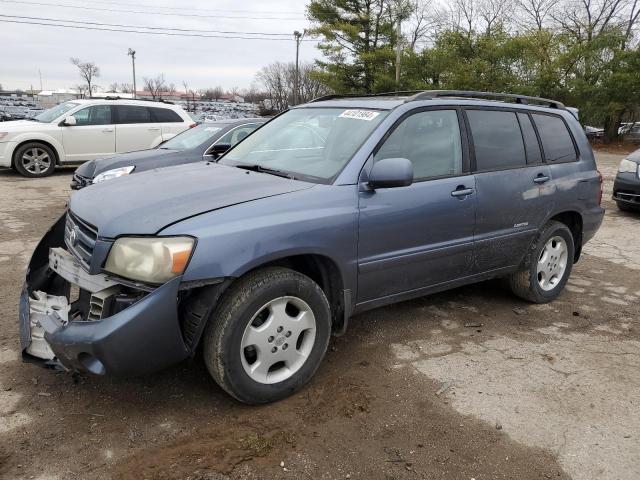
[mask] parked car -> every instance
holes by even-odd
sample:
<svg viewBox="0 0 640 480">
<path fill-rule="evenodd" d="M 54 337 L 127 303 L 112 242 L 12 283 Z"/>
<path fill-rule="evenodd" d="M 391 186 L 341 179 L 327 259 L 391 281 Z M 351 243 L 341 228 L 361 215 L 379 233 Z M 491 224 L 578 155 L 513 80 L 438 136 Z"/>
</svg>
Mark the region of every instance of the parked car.
<svg viewBox="0 0 640 480">
<path fill-rule="evenodd" d="M 614 183 L 613 192 L 613 199 L 616 203 L 619 209 L 625 211 L 640 210 L 640 148 L 621 161 Z"/>
<path fill-rule="evenodd" d="M 624 140 L 630 142 L 640 142 L 640 122 L 633 123 L 627 123 L 623 124 L 619 129 L 619 135 L 623 136 Z"/>
<path fill-rule="evenodd" d="M 180 107 L 168 103 L 128 100 L 91 99 L 70 101 L 44 111 L 32 119 L 2 124 L 0 128 L 0 166 L 12 167 L 26 177 L 40 177 L 52 174 L 56 165 L 79 163 L 117 153 L 152 148 L 190 127 L 196 125 Z"/>
<path fill-rule="evenodd" d="M 600 138 L 604 137 L 604 129 L 602 128 L 595 127 L 589 126 L 585 126 L 584 128 L 586 136 L 589 138 L 594 138 L 592 139 Z"/>
<path fill-rule="evenodd" d="M 213 160 L 247 136 L 268 120 L 264 118 L 230 120 L 198 125 L 162 143 L 157 148 L 126 153 L 98 160 L 92 160 L 83 164 L 75 171 L 71 184 L 71 188 L 77 190 L 92 184 L 134 173 L 138 173 L 152 169 L 195 162 L 205 160 Z"/>
<path fill-rule="evenodd" d="M 0 122 L 3 122 L 13 120 L 12 116 L 6 111 L 6 107 L 1 105 L 0 106 Z"/>
<path fill-rule="evenodd" d="M 208 371 L 223 389 L 244 403 L 262 403 L 277 400 L 301 389 L 315 373 L 326 351 L 331 333 L 342 334 L 354 313 L 495 277 L 506 277 L 515 295 L 537 304 L 552 301 L 561 293 L 584 244 L 592 238 L 603 220 L 602 183 L 589 142 L 576 118 L 558 102 L 522 96 L 458 91 L 428 91 L 409 96 L 328 97 L 293 108 L 273 119 L 214 162 L 201 162 L 154 170 L 101 183 L 72 194 L 68 210 L 42 238 L 30 261 L 20 304 L 21 341 L 25 359 L 100 375 L 132 375 L 157 370 L 192 356 L 201 345 Z M 71 284 L 79 286 L 80 296 L 68 297 Z"/>
</svg>

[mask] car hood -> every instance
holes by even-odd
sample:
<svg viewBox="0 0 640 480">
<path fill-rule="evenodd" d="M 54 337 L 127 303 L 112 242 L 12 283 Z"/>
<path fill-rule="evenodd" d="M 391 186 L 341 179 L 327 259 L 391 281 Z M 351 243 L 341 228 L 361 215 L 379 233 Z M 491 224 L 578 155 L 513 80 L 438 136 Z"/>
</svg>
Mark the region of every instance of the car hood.
<svg viewBox="0 0 640 480">
<path fill-rule="evenodd" d="M 207 162 L 189 164 L 152 170 L 136 175 L 127 176 L 97 184 L 74 193 L 71 197 L 69 207 L 74 214 L 98 229 L 99 236 L 103 238 L 114 238 L 120 235 L 131 234 L 146 235 L 155 234 L 167 226 L 181 220 L 214 210 L 271 196 L 284 194 L 312 187 L 309 183 Z"/>
<path fill-rule="evenodd" d="M 157 159 L 168 160 L 174 158 L 180 158 L 186 154 L 186 152 L 155 148 L 151 149 L 131 152 L 116 155 L 86 162 L 77 168 L 75 173 L 83 177 L 92 178 L 99 174 L 112 169 L 134 165 L 136 173 L 158 167 Z"/>
<path fill-rule="evenodd" d="M 23 120 L 12 120 L 14 121 L 3 122 L 0 126 L 0 131 L 4 132 L 15 133 L 34 131 L 53 130 L 58 130 L 59 128 L 56 123 L 42 123 L 37 121 Z"/>
<path fill-rule="evenodd" d="M 640 149 L 637 149 L 626 157 L 627 159 L 635 162 L 640 164 Z"/>
</svg>

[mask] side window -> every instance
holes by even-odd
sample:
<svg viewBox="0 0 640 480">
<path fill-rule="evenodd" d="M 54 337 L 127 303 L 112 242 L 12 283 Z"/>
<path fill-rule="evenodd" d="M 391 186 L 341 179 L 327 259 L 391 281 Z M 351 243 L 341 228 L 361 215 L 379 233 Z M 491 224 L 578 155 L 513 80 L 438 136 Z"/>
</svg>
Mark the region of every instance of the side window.
<svg viewBox="0 0 640 480">
<path fill-rule="evenodd" d="M 218 144 L 229 145 L 233 146 L 234 145 L 248 136 L 252 132 L 257 128 L 258 124 L 249 124 L 240 126 L 228 132 L 217 142 Z"/>
<path fill-rule="evenodd" d="M 152 112 L 156 122 L 163 123 L 170 123 L 183 122 L 184 120 L 174 111 L 170 109 L 166 108 L 161 108 L 153 107 L 149 109 L 152 111 Z"/>
<path fill-rule="evenodd" d="M 514 112 L 490 110 L 466 110 L 473 140 L 476 162 L 476 170 L 482 171 L 526 166 L 526 160 L 524 144 L 518 121 Z"/>
<path fill-rule="evenodd" d="M 85 108 L 74 113 L 73 116 L 75 117 L 77 126 L 100 125 L 107 125 L 112 123 L 111 116 L 111 107 L 108 105 L 98 105 Z"/>
<path fill-rule="evenodd" d="M 431 110 L 413 114 L 402 122 L 389 136 L 374 156 L 374 162 L 387 158 L 399 157 L 408 159 L 412 162 L 414 169 L 414 179 L 418 181 L 430 178 L 458 174 L 462 174 L 462 147 L 457 112 L 453 110 Z"/>
<path fill-rule="evenodd" d="M 118 124 L 125 124 L 152 123 L 153 121 L 151 118 L 150 113 L 147 107 L 138 106 L 116 105 L 117 112 Z"/>
<path fill-rule="evenodd" d="M 542 162 L 542 157 L 537 137 L 530 119 L 528 115 L 523 113 L 519 113 L 517 114 L 520 125 L 525 143 L 527 158 L 527 164 L 537 164 Z"/>
<path fill-rule="evenodd" d="M 571 137 L 566 125 L 562 119 L 557 116 L 538 114 L 533 114 L 532 116 L 539 133 L 545 158 L 547 162 L 566 161 L 573 161 L 577 159 L 575 148 Z"/>
</svg>

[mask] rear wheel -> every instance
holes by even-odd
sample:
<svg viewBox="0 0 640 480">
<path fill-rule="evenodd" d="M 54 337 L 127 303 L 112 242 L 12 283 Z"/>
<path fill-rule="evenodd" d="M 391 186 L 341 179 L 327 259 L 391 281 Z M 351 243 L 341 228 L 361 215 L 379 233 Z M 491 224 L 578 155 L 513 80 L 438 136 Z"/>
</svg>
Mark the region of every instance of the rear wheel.
<svg viewBox="0 0 640 480">
<path fill-rule="evenodd" d="M 573 263 L 575 247 L 572 233 L 565 224 L 555 221 L 551 221 L 544 226 L 537 238 L 525 263 L 529 267 L 511 275 L 508 280 L 512 291 L 518 296 L 526 300 L 536 303 L 546 303 L 555 299 L 563 289 L 570 275 Z"/>
<path fill-rule="evenodd" d="M 56 158 L 52 149 L 46 145 L 38 142 L 31 142 L 23 145 L 15 151 L 13 165 L 18 172 L 24 176 L 34 178 L 47 176 L 52 174 L 55 168 Z"/>
<path fill-rule="evenodd" d="M 254 404 L 272 402 L 290 395 L 302 388 L 314 374 L 326 352 L 331 330 L 331 319 L 329 303 L 320 287 L 307 276 L 285 268 L 267 268 L 252 273 L 241 279 L 226 294 L 210 318 L 204 338 L 204 357 L 208 370 L 219 385 L 230 394 L 242 402 Z"/>
</svg>

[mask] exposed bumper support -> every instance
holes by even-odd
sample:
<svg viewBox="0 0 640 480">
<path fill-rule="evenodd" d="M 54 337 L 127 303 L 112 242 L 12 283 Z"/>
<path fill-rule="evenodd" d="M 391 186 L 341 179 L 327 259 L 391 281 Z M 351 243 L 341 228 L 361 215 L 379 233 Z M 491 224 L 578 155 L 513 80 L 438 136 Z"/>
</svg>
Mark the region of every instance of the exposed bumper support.
<svg viewBox="0 0 640 480">
<path fill-rule="evenodd" d="M 89 275 L 84 270 L 79 271 L 66 260 L 68 253 L 61 248 L 64 217 L 52 227 L 37 246 L 28 268 L 26 281 L 21 295 L 19 312 L 20 334 L 23 356 L 26 361 L 36 361 L 48 366 L 62 365 L 66 369 L 83 371 L 103 375 L 135 375 L 155 371 L 180 361 L 190 354 L 183 341 L 178 318 L 178 294 L 181 277 L 176 278 L 159 287 L 127 307 L 108 317 L 97 320 L 87 320 L 87 313 L 80 319 L 70 319 L 69 290 L 70 280 L 81 287 L 89 296 L 92 291 L 102 292 L 115 287 L 116 283 L 102 275 Z"/>
</svg>

